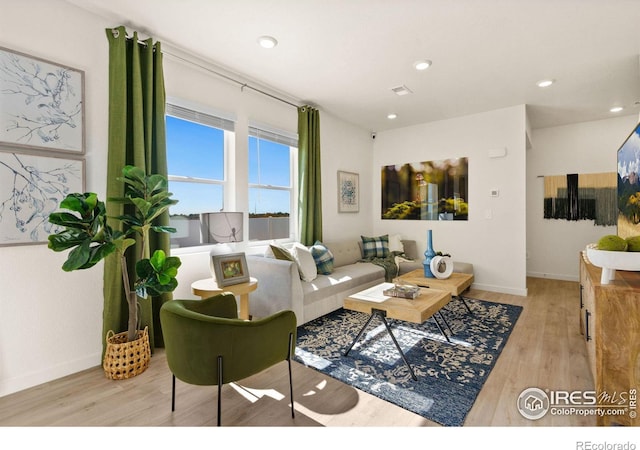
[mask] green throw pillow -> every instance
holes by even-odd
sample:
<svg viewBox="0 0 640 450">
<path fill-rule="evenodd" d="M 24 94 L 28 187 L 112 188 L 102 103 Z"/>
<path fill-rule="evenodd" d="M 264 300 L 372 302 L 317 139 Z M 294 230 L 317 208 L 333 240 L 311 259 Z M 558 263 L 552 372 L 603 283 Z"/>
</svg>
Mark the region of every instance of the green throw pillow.
<svg viewBox="0 0 640 450">
<path fill-rule="evenodd" d="M 276 259 L 285 260 L 295 262 L 295 258 L 293 256 L 288 250 L 283 247 L 271 244 L 270 247 Z"/>
<path fill-rule="evenodd" d="M 389 254 L 389 239 L 388 235 L 384 235 L 376 237 L 371 237 L 361 236 L 362 244 L 363 258 L 368 259 L 377 257 L 382 258 L 386 258 Z"/>
</svg>

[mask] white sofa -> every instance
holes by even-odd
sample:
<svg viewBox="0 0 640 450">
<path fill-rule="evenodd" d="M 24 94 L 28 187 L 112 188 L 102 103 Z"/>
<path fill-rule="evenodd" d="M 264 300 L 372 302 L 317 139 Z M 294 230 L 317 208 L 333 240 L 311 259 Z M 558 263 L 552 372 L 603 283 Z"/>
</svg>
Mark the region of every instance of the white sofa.
<svg viewBox="0 0 640 450">
<path fill-rule="evenodd" d="M 363 258 L 360 241 L 356 240 L 351 241 L 329 242 L 324 243 L 334 256 L 333 271 L 327 275 L 318 274 L 313 281 L 302 281 L 297 262 L 256 255 L 247 255 L 247 262 L 250 274 L 258 280 L 258 288 L 249 295 L 250 313 L 255 318 L 265 317 L 286 308 L 295 312 L 299 326 L 342 307 L 344 299 L 350 295 L 385 281 L 385 272 L 384 268 L 369 262 L 360 262 Z M 405 258 L 414 260 L 399 262 L 398 266 L 400 275 L 422 267 L 422 261 L 417 254 L 415 240 L 402 240 Z M 470 265 L 459 266 L 460 271 L 468 271 Z"/>
</svg>

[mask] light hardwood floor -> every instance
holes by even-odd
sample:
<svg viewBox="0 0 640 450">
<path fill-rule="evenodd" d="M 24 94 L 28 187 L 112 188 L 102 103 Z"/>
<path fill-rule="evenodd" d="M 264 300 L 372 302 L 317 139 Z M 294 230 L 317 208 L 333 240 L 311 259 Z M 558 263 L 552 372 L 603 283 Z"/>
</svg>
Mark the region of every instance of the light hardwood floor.
<svg viewBox="0 0 640 450">
<path fill-rule="evenodd" d="M 524 309 L 506 345 L 467 418 L 464 426 L 529 426 L 536 427 L 595 426 L 595 419 L 590 417 L 548 415 L 536 421 L 524 419 L 516 409 L 517 397 L 527 387 L 555 390 L 580 390 L 593 389 L 593 381 L 587 365 L 585 345 L 579 332 L 578 282 L 529 278 L 527 298 L 472 289 L 466 296 L 492 301 L 522 305 Z M 193 386 L 177 381 L 176 412 L 170 412 L 171 378 L 163 351 L 157 350 L 146 372 L 132 379 L 120 381 L 107 380 L 98 367 L 0 398 L 0 425 L 21 427 L 96 426 L 135 426 L 182 427 L 215 426 L 217 388 Z M 378 427 L 401 426 L 407 427 L 440 426 L 419 416 L 295 363 L 293 372 L 296 418 L 291 419 L 288 398 L 288 366 L 283 362 L 258 375 L 223 388 L 223 426 Z"/>
</svg>

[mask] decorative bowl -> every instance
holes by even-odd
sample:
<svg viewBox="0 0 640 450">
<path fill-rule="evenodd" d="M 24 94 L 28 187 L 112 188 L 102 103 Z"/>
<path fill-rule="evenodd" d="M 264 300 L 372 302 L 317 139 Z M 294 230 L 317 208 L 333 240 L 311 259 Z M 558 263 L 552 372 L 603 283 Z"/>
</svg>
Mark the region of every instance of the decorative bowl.
<svg viewBox="0 0 640 450">
<path fill-rule="evenodd" d="M 602 268 L 601 283 L 606 284 L 615 279 L 615 270 L 632 271 L 640 271 L 640 252 L 611 251 L 601 250 L 597 249 L 597 244 L 589 244 L 586 248 L 586 255 L 588 260 L 594 265 Z"/>
</svg>

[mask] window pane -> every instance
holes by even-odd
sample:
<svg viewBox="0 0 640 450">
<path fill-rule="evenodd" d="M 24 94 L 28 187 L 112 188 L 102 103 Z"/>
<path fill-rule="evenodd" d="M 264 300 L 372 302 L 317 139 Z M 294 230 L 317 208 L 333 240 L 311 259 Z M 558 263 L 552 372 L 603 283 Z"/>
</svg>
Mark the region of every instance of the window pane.
<svg viewBox="0 0 640 450">
<path fill-rule="evenodd" d="M 249 138 L 249 183 L 254 184 L 268 185 L 286 187 L 291 187 L 290 176 L 290 147 L 285 145 L 262 139 L 251 136 Z"/>
<path fill-rule="evenodd" d="M 255 214 L 263 214 L 290 213 L 290 191 L 286 190 L 278 190 L 263 188 L 249 188 L 249 205 L 250 213 Z"/>
<path fill-rule="evenodd" d="M 202 241 L 200 229 L 200 213 L 219 211 L 223 206 L 223 185 L 212 184 L 181 182 L 169 181 L 169 191 L 173 193 L 173 198 L 180 201 L 170 208 L 170 225 L 176 228 L 176 233 L 172 233 L 170 236 L 171 245 L 175 247 L 187 247 L 201 245 L 207 243 Z"/>
<path fill-rule="evenodd" d="M 266 240 L 290 238 L 290 191 L 286 190 L 277 190 L 262 188 L 249 188 L 250 207 L 249 222 L 249 240 Z"/>
<path fill-rule="evenodd" d="M 167 159 L 169 175 L 218 180 L 224 180 L 224 131 L 219 129 L 185 120 L 170 116 L 166 116 L 167 154 Z"/>
</svg>

